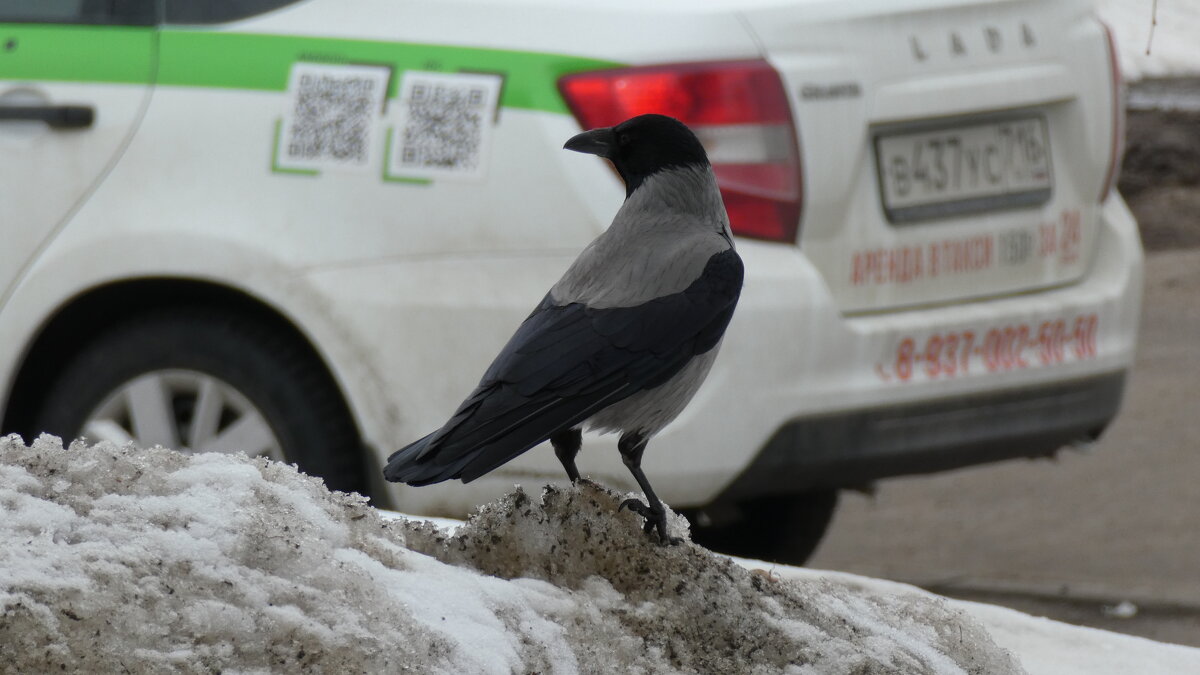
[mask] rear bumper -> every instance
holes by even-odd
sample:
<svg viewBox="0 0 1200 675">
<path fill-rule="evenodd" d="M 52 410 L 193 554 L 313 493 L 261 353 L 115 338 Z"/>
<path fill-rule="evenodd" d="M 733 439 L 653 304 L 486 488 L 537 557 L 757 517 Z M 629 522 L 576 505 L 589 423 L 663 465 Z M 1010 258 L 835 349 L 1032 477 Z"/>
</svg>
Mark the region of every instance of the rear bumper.
<svg viewBox="0 0 1200 675">
<path fill-rule="evenodd" d="M 817 489 L 855 487 L 880 478 L 952 469 L 967 465 L 1019 457 L 1048 456 L 1070 442 L 1096 439 L 1118 412 L 1125 384 L 1125 370 L 1082 380 L 904 405 L 866 409 L 794 420 L 779 429 L 750 465 L 720 494 L 715 503 L 736 502 L 753 497 Z"/>
</svg>

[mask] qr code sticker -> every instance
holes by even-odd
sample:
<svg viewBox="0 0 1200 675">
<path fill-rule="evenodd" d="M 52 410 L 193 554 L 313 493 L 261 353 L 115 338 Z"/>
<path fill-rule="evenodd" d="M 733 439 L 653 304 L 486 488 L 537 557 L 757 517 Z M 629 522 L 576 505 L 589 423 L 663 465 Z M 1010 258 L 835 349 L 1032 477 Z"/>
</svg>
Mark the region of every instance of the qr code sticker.
<svg viewBox="0 0 1200 675">
<path fill-rule="evenodd" d="M 400 177 L 477 179 L 485 175 L 493 127 L 502 79 L 499 75 L 468 73 L 447 74 L 408 70 L 401 79 L 399 114 L 391 151 L 390 173 Z"/>
<path fill-rule="evenodd" d="M 292 68 L 289 84 L 290 109 L 285 118 L 276 160 L 282 167 L 308 169 L 370 168 L 376 148 L 390 72 L 388 67 L 295 63 Z"/>
</svg>

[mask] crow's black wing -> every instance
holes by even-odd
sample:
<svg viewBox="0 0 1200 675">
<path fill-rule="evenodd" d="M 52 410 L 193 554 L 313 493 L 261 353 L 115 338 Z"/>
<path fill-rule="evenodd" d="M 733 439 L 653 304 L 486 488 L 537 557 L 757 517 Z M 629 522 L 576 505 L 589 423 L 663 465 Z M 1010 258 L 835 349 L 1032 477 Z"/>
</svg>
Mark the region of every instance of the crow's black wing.
<svg viewBox="0 0 1200 675">
<path fill-rule="evenodd" d="M 528 317 L 499 354 L 475 390 L 441 429 L 391 455 L 384 474 L 390 480 L 422 485 L 459 477 L 466 483 L 503 464 L 557 432 L 578 425 L 596 412 L 634 393 L 660 385 L 679 372 L 690 359 L 713 348 L 723 335 L 739 296 L 744 271 L 739 256 L 731 249 L 712 256 L 696 281 L 684 290 L 633 307 L 596 309 L 578 303 L 555 305 L 549 295 Z"/>
</svg>

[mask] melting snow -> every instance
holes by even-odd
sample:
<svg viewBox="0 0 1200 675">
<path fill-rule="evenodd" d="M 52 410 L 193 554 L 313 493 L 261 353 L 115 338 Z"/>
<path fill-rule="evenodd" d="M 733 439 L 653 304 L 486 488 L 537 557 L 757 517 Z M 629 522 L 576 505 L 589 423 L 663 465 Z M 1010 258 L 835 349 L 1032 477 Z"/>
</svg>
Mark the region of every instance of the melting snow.
<svg viewBox="0 0 1200 675">
<path fill-rule="evenodd" d="M 322 483 L 282 464 L 232 455 L 184 455 L 165 450 L 76 443 L 66 450 L 56 438 L 43 436 L 30 447 L 13 435 L 0 442 L 0 671 L 280 671 L 464 673 L 689 672 L 754 673 L 1023 673 L 1018 657 L 1042 672 L 1093 672 L 1094 658 L 1073 671 L 1070 645 L 1058 651 L 1050 645 L 1073 642 L 1106 655 L 1106 663 L 1200 667 L 1200 651 L 1158 644 L 948 601 L 904 586 L 790 568 L 752 569 L 692 544 L 661 548 L 641 533 L 637 516 L 615 510 L 622 496 L 592 484 L 529 495 L 519 489 L 483 509 L 453 533 L 433 523 L 384 517 L 358 496 L 327 492 Z M 687 523 L 672 513 L 672 532 L 683 533 Z M 1114 651 L 1136 655 L 1136 661 L 1113 659 Z"/>
</svg>

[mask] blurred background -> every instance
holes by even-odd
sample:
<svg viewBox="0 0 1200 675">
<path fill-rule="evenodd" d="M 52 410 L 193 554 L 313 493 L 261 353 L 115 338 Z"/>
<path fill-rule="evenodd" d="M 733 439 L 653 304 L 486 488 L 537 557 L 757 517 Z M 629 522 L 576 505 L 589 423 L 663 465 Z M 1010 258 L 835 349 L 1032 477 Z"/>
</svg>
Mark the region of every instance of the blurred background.
<svg viewBox="0 0 1200 675">
<path fill-rule="evenodd" d="M 1099 4 L 1101 15 L 1116 33 L 1128 89 L 1126 148 L 1119 188 L 1139 222 L 1146 253 L 1146 280 L 1138 355 L 1120 415 L 1100 440 L 1090 447 L 1064 450 L 1055 460 L 1018 461 L 929 476 L 882 481 L 873 495 L 845 493 L 832 525 L 809 565 L 907 581 L 950 596 L 1005 605 L 1051 618 L 1200 647 L 1200 420 L 1200 355 L 1200 116 L 1200 51 L 1193 38 L 1200 33 L 1200 2 L 1161 2 L 1151 42 L 1152 2 L 1108 0 Z"/>
</svg>

